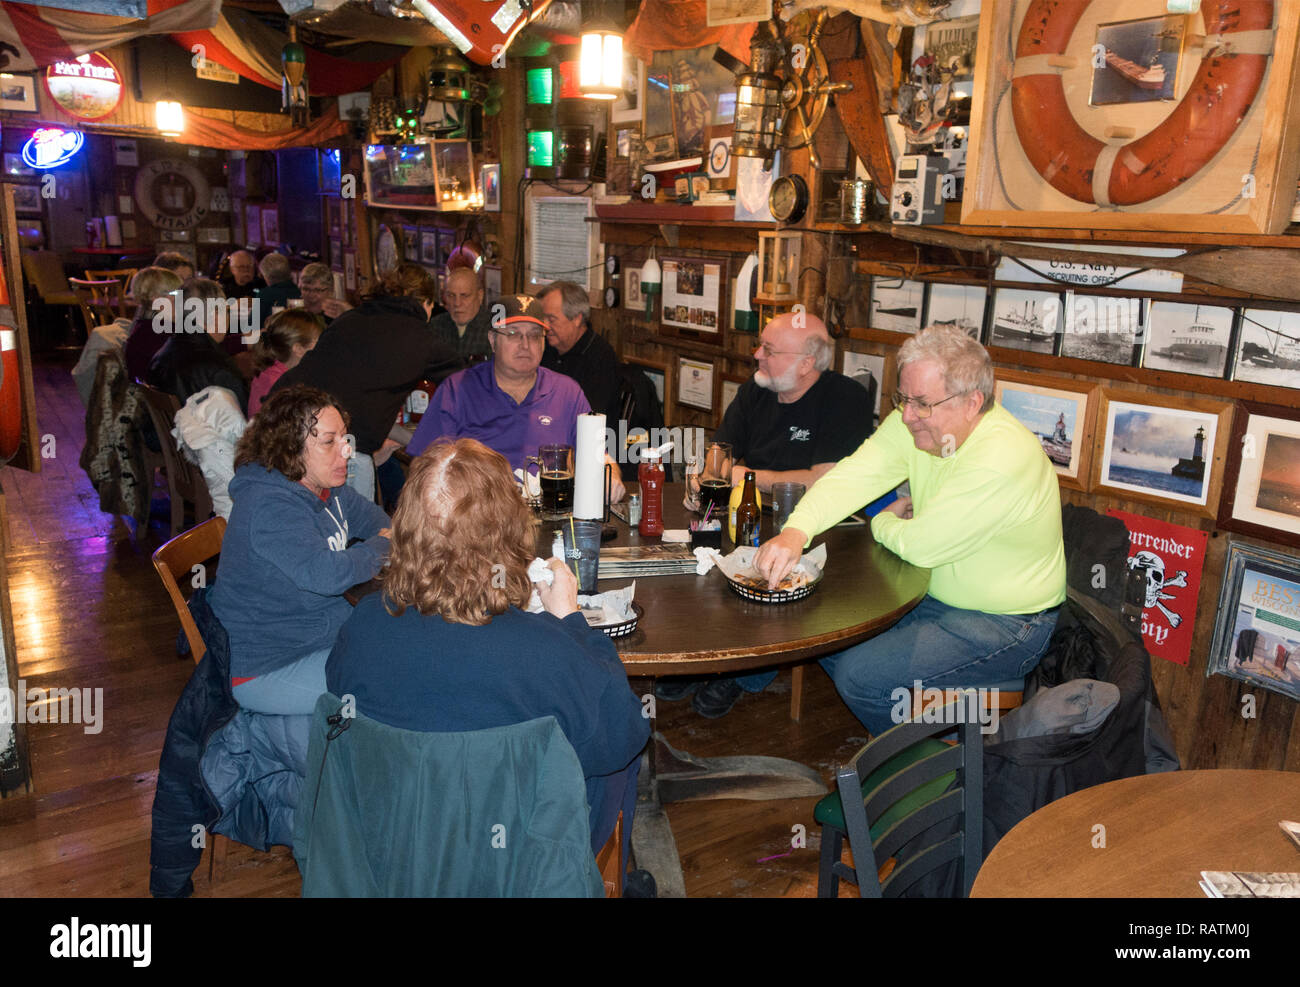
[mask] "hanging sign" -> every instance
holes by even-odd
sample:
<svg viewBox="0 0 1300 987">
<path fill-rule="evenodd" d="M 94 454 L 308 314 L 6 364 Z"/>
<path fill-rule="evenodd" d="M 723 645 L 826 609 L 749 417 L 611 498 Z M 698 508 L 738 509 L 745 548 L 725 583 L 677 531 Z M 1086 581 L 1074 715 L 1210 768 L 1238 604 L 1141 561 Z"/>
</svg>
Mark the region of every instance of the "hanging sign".
<svg viewBox="0 0 1300 987">
<path fill-rule="evenodd" d="M 84 135 L 78 131 L 71 131 L 55 127 L 38 129 L 23 146 L 21 153 L 24 162 L 30 167 L 36 169 L 50 169 L 58 167 L 70 160 L 84 145 Z"/>
<path fill-rule="evenodd" d="M 211 212 L 211 190 L 208 182 L 200 170 L 189 162 L 168 158 L 148 162 L 137 170 L 134 192 L 140 210 L 154 226 L 164 230 L 188 230 L 198 225 Z"/>
<path fill-rule="evenodd" d="M 56 61 L 47 67 L 44 80 L 47 91 L 59 106 L 72 116 L 86 120 L 98 120 L 114 112 L 119 104 L 123 90 L 123 80 L 113 63 L 98 51 L 66 60 Z"/>
</svg>

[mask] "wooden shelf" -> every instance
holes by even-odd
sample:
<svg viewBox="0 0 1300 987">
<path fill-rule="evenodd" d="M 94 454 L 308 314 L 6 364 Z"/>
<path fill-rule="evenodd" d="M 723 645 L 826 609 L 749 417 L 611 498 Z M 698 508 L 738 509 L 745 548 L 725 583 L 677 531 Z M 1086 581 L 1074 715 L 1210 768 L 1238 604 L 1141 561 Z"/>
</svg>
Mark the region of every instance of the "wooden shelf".
<svg viewBox="0 0 1300 987">
<path fill-rule="evenodd" d="M 771 224 L 752 222 L 738 222 L 734 220 L 734 206 L 705 206 L 663 205 L 647 203 L 632 203 L 625 205 L 596 205 L 596 217 L 589 217 L 588 222 L 681 225 L 699 225 L 756 230 L 765 228 Z"/>
<path fill-rule="evenodd" d="M 1292 224 L 1285 233 L 1274 236 L 1264 235 L 1178 232 L 1042 228 L 1017 228 L 997 226 L 970 226 L 951 224 L 938 224 L 925 227 L 929 229 L 978 237 L 1026 241 L 1040 240 L 1095 244 L 1143 244 L 1174 247 L 1199 246 L 1229 247 L 1238 246 L 1265 247 L 1284 249 L 1300 249 L 1300 225 Z M 880 236 L 886 234 L 861 226 L 820 222 L 812 225 L 811 229 L 818 231 Z"/>
</svg>

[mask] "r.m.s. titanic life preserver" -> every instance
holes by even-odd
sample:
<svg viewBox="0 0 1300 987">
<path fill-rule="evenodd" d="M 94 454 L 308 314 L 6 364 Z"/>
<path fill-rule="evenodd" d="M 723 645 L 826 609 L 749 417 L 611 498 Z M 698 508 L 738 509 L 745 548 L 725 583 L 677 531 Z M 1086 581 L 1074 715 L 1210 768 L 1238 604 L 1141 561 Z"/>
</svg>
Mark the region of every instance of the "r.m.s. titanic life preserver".
<svg viewBox="0 0 1300 987">
<path fill-rule="evenodd" d="M 0 261 L 0 464 L 7 463 L 18 451 L 22 435 L 21 377 L 19 370 L 15 323 L 2 261 Z"/>
<path fill-rule="evenodd" d="M 1206 28 L 1205 55 L 1187 93 L 1170 115 L 1152 131 L 1124 145 L 1102 143 L 1083 129 L 1075 119 L 1066 100 L 1061 71 L 1048 60 L 1065 52 L 1074 30 L 1091 0 L 1033 0 L 1025 15 L 1017 41 L 1012 96 L 1014 122 L 1022 148 L 1035 170 L 1058 191 L 1079 202 L 1122 206 L 1146 202 L 1171 191 L 1193 176 L 1224 147 L 1250 108 L 1265 75 L 1273 44 L 1274 0 L 1207 0 L 1202 10 Z"/>
</svg>

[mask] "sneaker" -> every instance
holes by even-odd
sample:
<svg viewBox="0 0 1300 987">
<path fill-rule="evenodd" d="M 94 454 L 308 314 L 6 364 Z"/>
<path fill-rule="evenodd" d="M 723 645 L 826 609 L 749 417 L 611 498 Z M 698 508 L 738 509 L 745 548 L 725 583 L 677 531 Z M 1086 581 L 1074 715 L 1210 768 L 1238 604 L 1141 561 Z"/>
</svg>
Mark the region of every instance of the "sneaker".
<svg viewBox="0 0 1300 987">
<path fill-rule="evenodd" d="M 691 695 L 703 684 L 704 680 L 691 678 L 674 678 L 656 682 L 654 693 L 656 698 L 668 702 L 676 702 L 684 699 Z"/>
<path fill-rule="evenodd" d="M 650 899 L 657 898 L 657 886 L 654 878 L 647 870 L 633 870 L 624 875 L 624 879 L 622 897 L 627 898 L 637 898 Z"/>
<path fill-rule="evenodd" d="M 724 717 L 733 707 L 743 690 L 735 677 L 723 677 L 711 681 L 697 692 L 692 703 L 693 709 L 703 717 L 713 719 Z"/>
</svg>

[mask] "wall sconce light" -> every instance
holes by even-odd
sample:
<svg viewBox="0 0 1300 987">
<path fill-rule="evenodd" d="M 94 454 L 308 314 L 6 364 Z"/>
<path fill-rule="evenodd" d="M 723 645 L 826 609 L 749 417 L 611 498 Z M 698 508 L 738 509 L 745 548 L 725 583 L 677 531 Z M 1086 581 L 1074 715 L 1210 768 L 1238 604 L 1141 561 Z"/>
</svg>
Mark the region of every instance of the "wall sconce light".
<svg viewBox="0 0 1300 987">
<path fill-rule="evenodd" d="M 581 38 L 579 73 L 579 87 L 585 97 L 591 99 L 612 100 L 624 94 L 623 83 L 623 40 L 621 32 L 614 25 L 602 20 L 598 20 L 585 25 Z"/>
<path fill-rule="evenodd" d="M 183 134 L 185 127 L 185 119 L 183 107 L 179 101 L 167 99 L 162 99 L 155 102 L 155 126 L 163 136 L 176 137 Z"/>
</svg>

